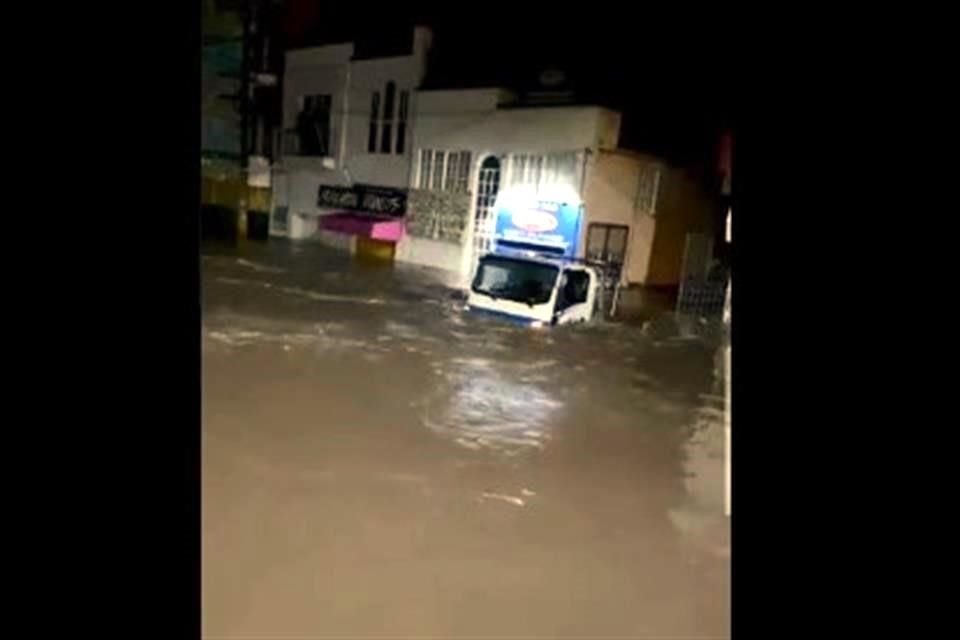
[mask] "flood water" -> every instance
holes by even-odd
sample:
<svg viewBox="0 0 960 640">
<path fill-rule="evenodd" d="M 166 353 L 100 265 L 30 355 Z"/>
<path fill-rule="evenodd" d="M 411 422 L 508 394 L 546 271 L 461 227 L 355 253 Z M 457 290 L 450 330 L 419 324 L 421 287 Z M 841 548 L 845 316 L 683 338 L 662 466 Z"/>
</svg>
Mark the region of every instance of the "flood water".
<svg viewBox="0 0 960 640">
<path fill-rule="evenodd" d="M 612 324 L 536 331 L 469 315 L 429 269 L 359 266 L 344 255 L 315 245 L 274 242 L 235 249 L 207 248 L 203 257 L 203 630 L 207 638 L 464 638 L 468 637 L 713 638 L 729 636 L 729 527 L 720 514 L 723 466 L 712 443 L 697 438 L 698 426 L 717 424 L 712 350 L 695 340 L 653 339 L 637 328 Z"/>
</svg>

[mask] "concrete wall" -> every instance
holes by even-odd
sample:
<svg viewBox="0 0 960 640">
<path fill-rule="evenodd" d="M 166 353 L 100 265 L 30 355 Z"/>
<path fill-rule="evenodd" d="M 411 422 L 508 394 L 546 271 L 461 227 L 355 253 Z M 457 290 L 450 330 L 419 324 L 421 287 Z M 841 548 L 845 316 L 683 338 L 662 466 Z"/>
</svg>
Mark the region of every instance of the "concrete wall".
<svg viewBox="0 0 960 640">
<path fill-rule="evenodd" d="M 656 218 L 636 209 L 636 195 L 641 172 L 653 164 L 660 165 L 654 159 L 627 153 L 610 153 L 602 151 L 590 156 L 584 193 L 585 217 L 580 240 L 581 252 L 585 251 L 588 230 L 591 223 L 615 224 L 629 226 L 627 252 L 625 257 L 624 280 L 628 283 L 644 283 L 647 279 L 650 260 L 656 229 Z"/>
<path fill-rule="evenodd" d="M 652 157 L 628 151 L 601 151 L 590 157 L 584 194 L 585 218 L 580 245 L 586 250 L 586 237 L 590 223 L 620 224 L 629 226 L 628 245 L 624 275 L 626 283 L 653 286 L 676 286 L 679 282 L 687 233 L 712 231 L 713 202 L 699 184 L 684 171 L 665 164 Z M 652 165 L 659 167 L 660 175 L 654 214 L 636 208 L 636 199 L 641 173 Z"/>
<path fill-rule="evenodd" d="M 480 88 L 478 89 L 438 90 L 420 92 L 417 111 L 419 117 L 448 116 L 446 115 L 492 112 L 501 104 L 508 104 L 516 100 L 516 96 L 507 90 L 499 88 Z"/>
<path fill-rule="evenodd" d="M 667 168 L 661 176 L 659 200 L 656 215 L 656 229 L 646 284 L 657 286 L 674 286 L 679 284 L 687 232 L 712 232 L 712 220 L 713 202 L 697 182 L 681 169 Z"/>
<path fill-rule="evenodd" d="M 417 127 L 415 142 L 417 149 L 474 150 L 474 158 L 487 153 L 547 153 L 589 148 L 594 149 L 616 143 L 619 132 L 619 114 L 600 107 L 584 106 L 571 106 L 544 108 L 516 108 L 496 109 L 497 102 L 511 96 L 499 88 L 467 91 L 431 91 L 419 93 L 417 103 Z"/>
<path fill-rule="evenodd" d="M 466 286 L 468 275 L 461 270 L 462 254 L 462 245 L 454 244 L 431 239 L 406 235 L 397 244 L 395 256 L 396 260 L 435 268 L 446 272 L 445 281 L 451 286 Z"/>
<path fill-rule="evenodd" d="M 320 184 L 337 185 L 347 185 L 341 173 L 334 171 L 317 170 L 296 166 L 301 163 L 286 163 L 286 168 L 282 170 L 275 170 L 273 180 L 274 186 L 272 208 L 282 204 L 288 206 L 291 218 L 296 214 L 314 217 L 330 212 L 317 206 L 318 191 Z M 295 238 L 300 236 L 294 233 L 291 226 L 290 231 L 290 237 Z"/>
<path fill-rule="evenodd" d="M 414 103 L 416 99 L 416 89 L 422 82 L 426 69 L 424 60 L 411 56 L 360 61 L 354 62 L 351 67 L 349 102 L 349 119 L 346 142 L 346 166 L 355 181 L 402 188 L 410 184 L 411 160 L 413 156 Z M 394 149 L 396 144 L 400 97 L 401 91 L 408 91 L 410 96 L 404 153 L 379 153 L 380 136 L 382 132 L 378 130 L 378 152 L 368 153 L 368 143 L 372 96 L 375 91 L 380 92 L 380 109 L 383 110 L 386 85 L 391 81 L 396 84 L 392 138 Z"/>
</svg>

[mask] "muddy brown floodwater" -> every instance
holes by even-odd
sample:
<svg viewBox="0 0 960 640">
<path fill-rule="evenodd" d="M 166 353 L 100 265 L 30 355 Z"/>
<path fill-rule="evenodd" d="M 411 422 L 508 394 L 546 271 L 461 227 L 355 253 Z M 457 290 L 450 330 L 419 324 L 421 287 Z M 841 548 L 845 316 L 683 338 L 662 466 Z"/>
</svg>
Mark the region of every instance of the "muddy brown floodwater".
<svg viewBox="0 0 960 640">
<path fill-rule="evenodd" d="M 720 638 L 729 636 L 729 530 L 721 515 L 722 469 L 713 440 L 696 435 L 717 422 L 711 350 L 696 341 L 648 339 L 638 328 L 610 324 L 536 331 L 469 316 L 429 270 L 363 267 L 318 246 L 273 242 L 236 249 L 207 249 L 203 259 L 203 633 L 210 639 L 551 637 L 588 638 Z"/>
</svg>

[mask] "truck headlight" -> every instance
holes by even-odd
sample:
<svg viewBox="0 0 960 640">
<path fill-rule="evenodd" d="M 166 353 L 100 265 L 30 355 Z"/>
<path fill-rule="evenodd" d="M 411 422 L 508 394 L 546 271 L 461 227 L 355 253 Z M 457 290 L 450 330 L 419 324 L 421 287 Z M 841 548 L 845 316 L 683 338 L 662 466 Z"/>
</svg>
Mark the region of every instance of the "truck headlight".
<svg viewBox="0 0 960 640">
<path fill-rule="evenodd" d="M 546 326 L 544 322 L 539 320 L 535 320 L 530 323 L 530 327 L 533 328 L 542 328 Z"/>
</svg>

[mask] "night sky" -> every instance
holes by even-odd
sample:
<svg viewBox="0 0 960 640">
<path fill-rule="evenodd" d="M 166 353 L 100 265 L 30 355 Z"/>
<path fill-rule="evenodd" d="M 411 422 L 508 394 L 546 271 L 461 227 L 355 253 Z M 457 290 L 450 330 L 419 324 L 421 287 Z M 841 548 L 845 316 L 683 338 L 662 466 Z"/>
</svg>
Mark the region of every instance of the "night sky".
<svg viewBox="0 0 960 640">
<path fill-rule="evenodd" d="M 613 4 L 593 4 L 603 10 L 591 17 L 586 1 L 574 9 L 533 9 L 532 3 L 522 3 L 527 13 L 510 17 L 510 3 L 449 5 L 445 14 L 434 10 L 390 12 L 353 3 L 319 3 L 314 0 L 287 0 L 288 41 L 302 46 L 337 41 L 358 40 L 358 52 L 371 51 L 371 55 L 407 45 L 413 24 L 426 24 L 434 30 L 434 43 L 426 87 L 504 86 L 520 91 L 535 89 L 540 72 L 552 67 L 564 71 L 578 102 L 604 105 L 623 112 L 620 146 L 652 152 L 684 165 L 710 165 L 715 153 L 718 131 L 729 124 L 727 84 L 731 71 L 721 25 L 701 19 L 699 23 L 646 10 L 641 2 L 618 16 Z"/>
</svg>

